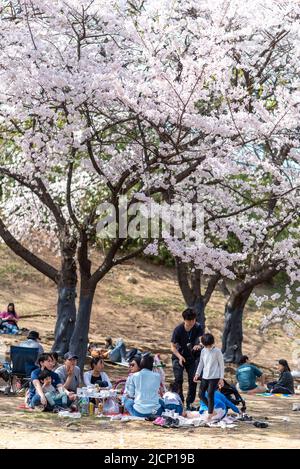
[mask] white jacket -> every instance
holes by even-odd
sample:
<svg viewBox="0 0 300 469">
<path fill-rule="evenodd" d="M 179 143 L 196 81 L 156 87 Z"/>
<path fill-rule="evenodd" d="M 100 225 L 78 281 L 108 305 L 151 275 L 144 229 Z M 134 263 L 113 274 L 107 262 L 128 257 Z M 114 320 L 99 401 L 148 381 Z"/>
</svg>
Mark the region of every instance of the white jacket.
<svg viewBox="0 0 300 469">
<path fill-rule="evenodd" d="M 91 381 L 93 369 L 84 373 L 84 383 L 87 387 L 91 385 Z M 99 378 L 99 380 L 105 381 L 108 383 L 108 387 L 105 389 L 110 389 L 112 388 L 112 384 L 108 376 L 105 372 L 101 372 Z"/>
</svg>

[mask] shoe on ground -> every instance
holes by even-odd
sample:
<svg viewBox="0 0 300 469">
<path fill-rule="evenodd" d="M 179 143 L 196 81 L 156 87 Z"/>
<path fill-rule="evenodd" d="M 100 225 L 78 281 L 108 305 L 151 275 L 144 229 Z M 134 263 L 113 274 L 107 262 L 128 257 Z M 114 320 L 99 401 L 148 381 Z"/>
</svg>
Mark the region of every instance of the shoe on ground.
<svg viewBox="0 0 300 469">
<path fill-rule="evenodd" d="M 178 428 L 179 426 L 179 419 L 177 418 L 170 417 L 166 417 L 165 420 L 165 422 L 163 426 L 167 428 Z"/>
<path fill-rule="evenodd" d="M 253 425 L 258 428 L 266 428 L 270 425 L 266 422 L 256 421 L 252 423 L 254 424 Z"/>
<path fill-rule="evenodd" d="M 172 420 L 172 421 L 170 425 L 171 428 L 179 428 L 179 419 L 175 418 L 173 419 Z"/>
</svg>

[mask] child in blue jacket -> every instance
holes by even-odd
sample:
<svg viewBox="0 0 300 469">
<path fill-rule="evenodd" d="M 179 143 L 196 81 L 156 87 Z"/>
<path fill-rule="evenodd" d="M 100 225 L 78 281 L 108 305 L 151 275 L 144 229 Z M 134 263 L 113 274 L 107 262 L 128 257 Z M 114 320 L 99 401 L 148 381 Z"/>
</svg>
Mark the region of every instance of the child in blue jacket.
<svg viewBox="0 0 300 469">
<path fill-rule="evenodd" d="M 233 411 L 239 415 L 240 411 L 231 401 L 227 399 L 225 395 L 218 391 L 215 391 L 214 396 L 214 409 L 216 413 L 216 414 L 213 419 L 214 420 L 218 420 L 218 421 L 224 418 L 227 414 L 229 408 L 233 410 Z M 208 411 L 208 407 L 203 403 L 205 402 L 200 401 L 200 408 L 199 413 L 202 414 L 206 411 Z"/>
</svg>

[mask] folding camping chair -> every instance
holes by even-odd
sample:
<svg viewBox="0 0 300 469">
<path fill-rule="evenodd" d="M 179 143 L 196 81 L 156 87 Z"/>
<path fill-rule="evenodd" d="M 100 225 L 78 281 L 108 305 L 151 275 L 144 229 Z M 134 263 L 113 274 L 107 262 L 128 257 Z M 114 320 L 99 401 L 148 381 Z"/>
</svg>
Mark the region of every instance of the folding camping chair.
<svg viewBox="0 0 300 469">
<path fill-rule="evenodd" d="M 16 346 L 10 346 L 10 355 L 11 361 L 9 373 L 9 378 L 10 390 L 14 393 L 18 393 L 25 389 L 29 386 L 30 382 L 30 377 L 31 373 L 37 366 L 35 363 L 37 359 L 39 352 L 39 348 L 32 348 Z"/>
</svg>

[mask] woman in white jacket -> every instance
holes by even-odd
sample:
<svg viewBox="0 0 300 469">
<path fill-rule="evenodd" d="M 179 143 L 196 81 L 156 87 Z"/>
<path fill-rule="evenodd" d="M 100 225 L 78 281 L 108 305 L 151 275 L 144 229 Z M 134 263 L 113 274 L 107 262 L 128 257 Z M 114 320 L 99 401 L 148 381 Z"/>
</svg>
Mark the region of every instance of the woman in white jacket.
<svg viewBox="0 0 300 469">
<path fill-rule="evenodd" d="M 101 388 L 111 389 L 112 385 L 110 380 L 107 374 L 103 371 L 104 369 L 104 362 L 102 358 L 98 357 L 97 358 L 93 358 L 91 361 L 91 370 L 84 373 L 84 383 L 87 387 L 94 384 L 98 384 Z"/>
</svg>

